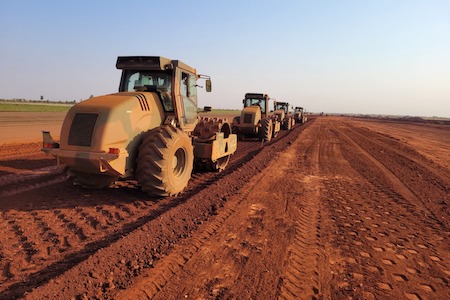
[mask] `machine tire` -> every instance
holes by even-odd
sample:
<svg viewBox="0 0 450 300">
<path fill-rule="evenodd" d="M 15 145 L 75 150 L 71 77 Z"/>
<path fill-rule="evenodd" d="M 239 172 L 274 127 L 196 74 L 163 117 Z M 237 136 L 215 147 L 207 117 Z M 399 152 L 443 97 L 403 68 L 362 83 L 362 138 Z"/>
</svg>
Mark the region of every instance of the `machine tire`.
<svg viewBox="0 0 450 300">
<path fill-rule="evenodd" d="M 238 117 L 234 117 L 232 124 L 232 133 L 235 134 L 239 135 L 239 127 L 234 124 L 240 124 L 240 116 L 236 116 Z"/>
<path fill-rule="evenodd" d="M 278 136 L 279 132 L 280 131 L 275 132 L 274 130 L 272 136 L 274 138 L 276 138 Z"/>
<path fill-rule="evenodd" d="M 118 177 L 106 175 L 94 174 L 86 173 L 75 171 L 69 169 L 67 172 L 70 178 L 72 178 L 73 184 L 80 186 L 87 189 L 101 189 L 109 186 L 110 184 L 118 179 Z"/>
<path fill-rule="evenodd" d="M 271 119 L 266 118 L 261 121 L 262 125 L 260 130 L 259 133 L 259 139 L 268 142 L 271 140 L 273 133 L 273 124 Z"/>
<path fill-rule="evenodd" d="M 291 129 L 291 125 L 290 120 L 291 119 L 287 118 L 285 119 L 284 120 L 284 121 L 282 125 L 282 129 L 285 130 L 289 130 Z"/>
<path fill-rule="evenodd" d="M 136 176 L 142 190 L 150 195 L 159 197 L 172 196 L 179 194 L 184 190 L 191 177 L 194 159 L 193 147 L 190 138 L 182 131 L 170 125 L 164 125 L 144 133 L 143 140 L 139 148 L 137 160 Z"/>
</svg>

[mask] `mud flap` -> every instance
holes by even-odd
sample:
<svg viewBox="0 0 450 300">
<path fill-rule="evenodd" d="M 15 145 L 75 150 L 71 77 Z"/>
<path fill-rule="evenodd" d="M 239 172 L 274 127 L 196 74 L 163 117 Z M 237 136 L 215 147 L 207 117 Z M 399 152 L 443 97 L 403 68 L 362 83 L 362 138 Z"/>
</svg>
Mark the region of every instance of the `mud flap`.
<svg viewBox="0 0 450 300">
<path fill-rule="evenodd" d="M 56 142 L 51 135 L 49 131 L 42 131 L 43 137 L 43 147 L 42 145 L 41 151 L 42 151 L 48 154 L 51 152 L 51 149 L 59 148 L 59 143 Z"/>
</svg>

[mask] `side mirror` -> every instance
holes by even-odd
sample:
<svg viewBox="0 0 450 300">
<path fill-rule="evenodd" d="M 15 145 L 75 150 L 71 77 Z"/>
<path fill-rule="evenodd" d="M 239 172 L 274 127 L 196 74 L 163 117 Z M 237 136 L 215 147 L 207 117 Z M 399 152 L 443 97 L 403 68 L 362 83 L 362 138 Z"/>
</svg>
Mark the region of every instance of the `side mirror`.
<svg viewBox="0 0 450 300">
<path fill-rule="evenodd" d="M 212 88 L 212 84 L 210 79 L 207 79 L 206 82 L 206 90 L 207 92 L 211 92 Z"/>
<path fill-rule="evenodd" d="M 204 107 L 203 111 L 206 112 L 211 112 L 212 111 L 212 107 L 210 106 L 204 106 Z"/>
</svg>

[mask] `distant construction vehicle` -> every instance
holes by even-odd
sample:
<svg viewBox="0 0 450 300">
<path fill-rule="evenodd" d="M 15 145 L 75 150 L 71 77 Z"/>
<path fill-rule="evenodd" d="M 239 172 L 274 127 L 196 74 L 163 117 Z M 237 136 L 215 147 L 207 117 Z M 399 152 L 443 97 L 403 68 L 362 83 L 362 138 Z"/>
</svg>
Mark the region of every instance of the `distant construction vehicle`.
<svg viewBox="0 0 450 300">
<path fill-rule="evenodd" d="M 289 104 L 288 102 L 284 102 L 274 101 L 274 110 L 273 114 L 276 115 L 281 122 L 281 128 L 284 130 L 291 130 L 295 125 L 295 120 L 293 115 L 289 108 Z"/>
<path fill-rule="evenodd" d="M 306 122 L 307 120 L 307 116 L 305 114 L 304 108 L 302 107 L 295 107 L 294 112 L 294 118 L 296 122 L 297 123 L 302 124 Z"/>
<path fill-rule="evenodd" d="M 135 178 L 143 191 L 151 195 L 162 197 L 176 195 L 184 190 L 191 176 L 194 165 L 211 170 L 224 170 L 237 146 L 237 136 L 231 133 L 231 125 L 224 119 L 199 118 L 197 103 L 197 80 L 201 78 L 206 80 L 206 91 L 211 91 L 211 81 L 209 76 L 197 74 L 196 70 L 180 61 L 156 56 L 126 56 L 117 58 L 116 68 L 123 70 L 118 93 L 91 98 L 74 105 L 68 112 L 63 123 L 59 143 L 55 142 L 49 132 L 43 131 L 43 151 L 56 157 L 58 164 L 64 164 L 75 185 L 90 188 L 102 188 L 121 178 Z M 211 107 L 205 107 L 204 111 L 210 111 Z"/>
<path fill-rule="evenodd" d="M 240 116 L 234 118 L 232 126 L 233 133 L 236 133 L 240 138 L 247 137 L 256 137 L 260 140 L 268 141 L 277 136 L 280 130 L 280 122 L 275 115 L 271 115 L 269 112 L 269 97 L 267 94 L 253 93 L 246 93 L 243 102 L 243 108 Z"/>
</svg>

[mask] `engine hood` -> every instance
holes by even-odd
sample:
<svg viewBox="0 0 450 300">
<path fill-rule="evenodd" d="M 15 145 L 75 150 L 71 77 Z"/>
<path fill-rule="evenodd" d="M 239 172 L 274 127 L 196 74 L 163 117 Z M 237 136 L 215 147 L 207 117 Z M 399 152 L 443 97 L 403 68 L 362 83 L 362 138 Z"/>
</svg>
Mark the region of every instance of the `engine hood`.
<svg viewBox="0 0 450 300">
<path fill-rule="evenodd" d="M 261 119 L 261 109 L 259 106 L 255 105 L 251 105 L 251 106 L 244 107 L 241 113 L 241 119 L 240 119 L 242 124 L 249 124 L 256 125 Z"/>
<path fill-rule="evenodd" d="M 279 110 L 275 110 L 273 114 L 277 116 L 279 120 L 283 120 L 285 117 L 285 111 L 281 109 L 277 109 Z"/>
<path fill-rule="evenodd" d="M 113 94 L 90 98 L 75 105 L 68 111 L 62 127 L 60 147 L 65 149 L 96 151 L 108 151 L 109 148 L 126 148 L 136 136 L 152 127 L 152 124 L 161 124 L 164 117 L 164 112 L 159 98 L 156 94 L 148 92 L 140 93 L 131 93 L 127 92 Z"/>
</svg>

